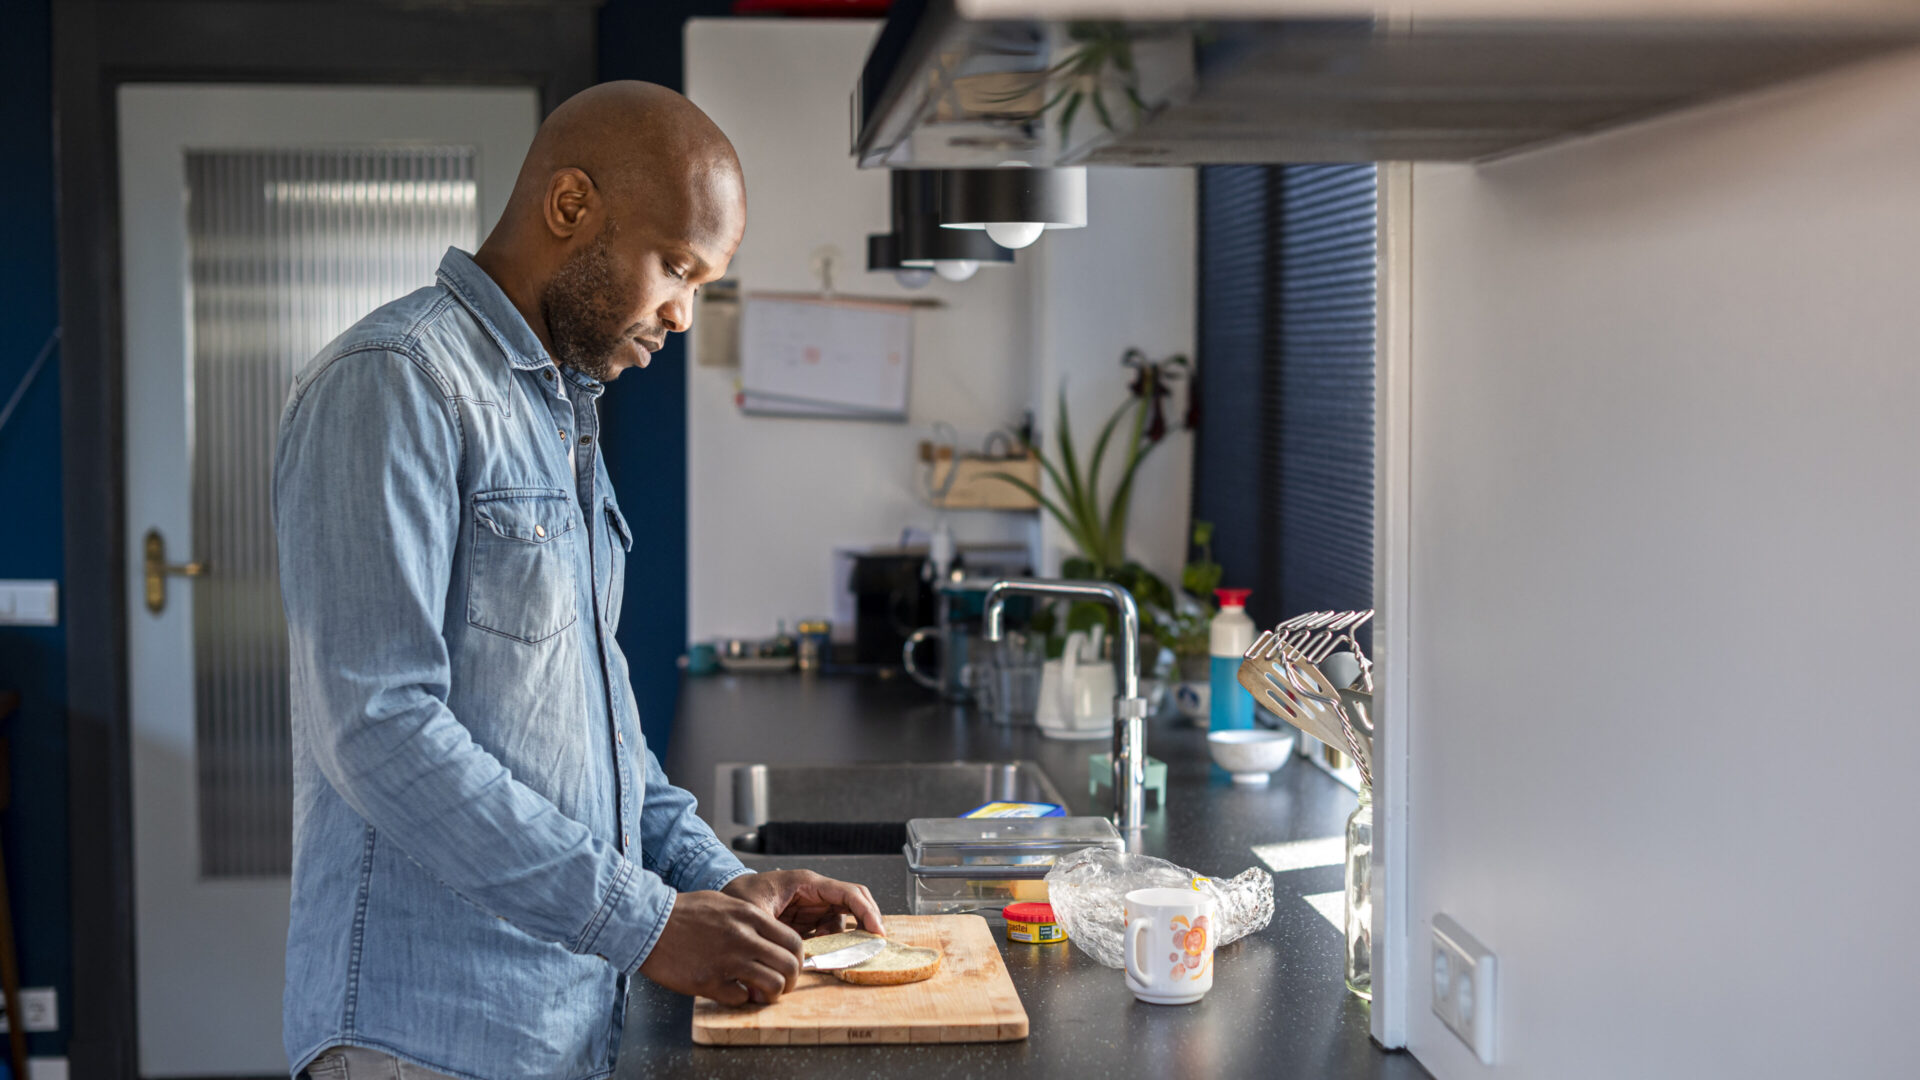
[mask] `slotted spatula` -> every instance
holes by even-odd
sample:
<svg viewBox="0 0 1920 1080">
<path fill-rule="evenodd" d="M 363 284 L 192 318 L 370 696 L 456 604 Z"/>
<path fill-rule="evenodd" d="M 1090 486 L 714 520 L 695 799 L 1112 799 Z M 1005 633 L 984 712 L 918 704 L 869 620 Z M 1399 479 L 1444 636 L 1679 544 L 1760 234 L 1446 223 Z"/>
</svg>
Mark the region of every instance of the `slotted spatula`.
<svg viewBox="0 0 1920 1080">
<path fill-rule="evenodd" d="M 1266 632 L 1259 638 L 1245 656 L 1237 674 L 1237 680 L 1257 701 L 1280 717 L 1315 738 L 1336 746 L 1344 744 L 1344 737 L 1336 731 L 1337 721 L 1330 711 L 1318 708 L 1295 688 L 1288 676 L 1283 655 L 1293 649 L 1273 632 Z"/>
<path fill-rule="evenodd" d="M 1245 655 L 1236 676 L 1239 682 L 1262 704 L 1311 736 L 1334 747 L 1346 747 L 1354 758 L 1364 781 L 1371 786 L 1371 740 L 1346 713 L 1338 688 L 1281 633 L 1269 632 L 1262 634 Z"/>
</svg>

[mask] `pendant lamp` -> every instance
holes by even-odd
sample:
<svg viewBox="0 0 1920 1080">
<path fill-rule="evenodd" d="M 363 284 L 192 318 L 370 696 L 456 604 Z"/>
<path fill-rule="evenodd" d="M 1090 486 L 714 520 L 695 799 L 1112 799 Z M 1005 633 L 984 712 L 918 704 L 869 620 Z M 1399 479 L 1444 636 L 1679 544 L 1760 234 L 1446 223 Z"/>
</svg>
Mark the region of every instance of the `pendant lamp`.
<svg viewBox="0 0 1920 1080">
<path fill-rule="evenodd" d="M 943 229 L 935 213 L 939 174 L 929 170 L 893 170 L 890 180 L 892 233 L 868 236 L 868 267 L 870 271 L 892 270 L 908 288 L 924 284 L 929 271 L 951 281 L 965 281 L 983 265 L 1010 264 L 1014 261 L 1013 253 L 982 234 Z"/>
<path fill-rule="evenodd" d="M 1019 162 L 1008 162 L 997 168 L 951 169 L 939 173 L 938 216 L 944 228 L 957 231 L 982 230 L 997 244 L 1010 248 L 1026 247 L 1036 241 L 1045 229 L 1080 228 L 1086 225 L 1086 175 L 1083 167 L 1033 168 Z"/>
</svg>

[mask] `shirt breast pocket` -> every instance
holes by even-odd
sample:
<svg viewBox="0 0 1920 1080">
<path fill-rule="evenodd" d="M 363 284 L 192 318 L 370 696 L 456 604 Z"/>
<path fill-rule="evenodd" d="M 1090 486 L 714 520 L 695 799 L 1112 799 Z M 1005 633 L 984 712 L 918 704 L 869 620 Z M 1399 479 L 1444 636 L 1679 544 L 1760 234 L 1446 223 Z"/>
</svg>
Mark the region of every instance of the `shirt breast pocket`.
<svg viewBox="0 0 1920 1080">
<path fill-rule="evenodd" d="M 612 541 L 609 545 L 611 564 L 607 606 L 607 620 L 609 628 L 617 630 L 623 604 L 625 567 L 633 542 L 629 526 L 614 501 L 610 498 L 604 501 L 606 523 Z"/>
<path fill-rule="evenodd" d="M 579 515 L 570 495 L 554 489 L 506 489 L 477 494 L 473 501 L 475 520 L 468 586 L 468 620 L 470 625 L 530 644 L 543 642 L 574 624 L 578 618 L 578 600 L 574 583 L 573 548 Z"/>
</svg>

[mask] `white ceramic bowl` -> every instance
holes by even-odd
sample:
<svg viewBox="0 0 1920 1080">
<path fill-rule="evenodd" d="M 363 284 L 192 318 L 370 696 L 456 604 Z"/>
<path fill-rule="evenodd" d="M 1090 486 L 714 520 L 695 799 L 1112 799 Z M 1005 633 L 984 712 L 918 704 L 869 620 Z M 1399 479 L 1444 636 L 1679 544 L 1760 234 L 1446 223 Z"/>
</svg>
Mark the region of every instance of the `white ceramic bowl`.
<svg viewBox="0 0 1920 1080">
<path fill-rule="evenodd" d="M 1269 782 L 1271 772 L 1286 763 L 1296 740 L 1290 732 L 1257 729 L 1214 731 L 1207 736 L 1213 760 L 1223 769 L 1230 773 L 1235 784 L 1263 785 Z"/>
</svg>

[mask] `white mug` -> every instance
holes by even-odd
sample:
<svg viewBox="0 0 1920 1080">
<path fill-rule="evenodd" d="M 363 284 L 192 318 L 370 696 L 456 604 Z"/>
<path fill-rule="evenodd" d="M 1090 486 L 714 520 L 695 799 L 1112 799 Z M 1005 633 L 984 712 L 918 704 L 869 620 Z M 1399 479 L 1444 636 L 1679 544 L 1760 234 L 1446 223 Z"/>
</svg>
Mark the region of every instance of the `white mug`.
<svg viewBox="0 0 1920 1080">
<path fill-rule="evenodd" d="M 1216 933 L 1213 898 L 1191 889 L 1149 888 L 1131 891 L 1124 896 L 1125 931 L 1123 939 L 1123 956 L 1127 986 L 1140 1001 L 1156 1004 L 1186 1004 L 1199 1001 L 1212 986 Z"/>
</svg>

